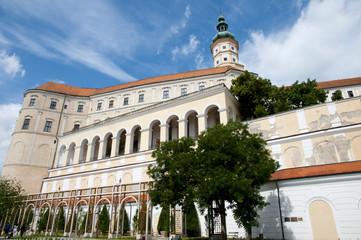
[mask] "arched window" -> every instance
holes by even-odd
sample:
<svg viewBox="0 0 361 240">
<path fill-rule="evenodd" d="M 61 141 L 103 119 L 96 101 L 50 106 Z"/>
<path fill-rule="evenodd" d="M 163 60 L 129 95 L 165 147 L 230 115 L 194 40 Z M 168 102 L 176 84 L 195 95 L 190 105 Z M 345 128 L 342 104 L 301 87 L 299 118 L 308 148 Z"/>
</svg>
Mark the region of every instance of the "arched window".
<svg viewBox="0 0 361 240">
<path fill-rule="evenodd" d="M 190 137 L 194 139 L 197 139 L 198 135 L 198 123 L 197 112 L 194 111 L 190 113 L 187 118 L 187 137 Z"/>
<path fill-rule="evenodd" d="M 59 153 L 58 162 L 57 166 L 59 167 L 63 166 L 64 162 L 66 148 L 64 145 L 60 148 Z"/>
<path fill-rule="evenodd" d="M 220 115 L 218 109 L 218 107 L 212 107 L 208 110 L 207 115 L 207 128 L 216 126 L 216 125 L 220 123 Z"/>
<path fill-rule="evenodd" d="M 86 159 L 88 148 L 88 140 L 86 139 L 84 139 L 81 144 L 80 152 L 79 157 L 79 163 L 83 163 L 87 160 Z"/>
<path fill-rule="evenodd" d="M 98 160 L 99 148 L 100 142 L 100 138 L 97 136 L 93 139 L 92 144 L 92 152 L 90 161 L 91 160 L 93 161 Z"/>
<path fill-rule="evenodd" d="M 126 135 L 126 131 L 124 130 L 118 133 L 118 150 L 117 155 L 124 155 L 125 151 Z"/>
<path fill-rule="evenodd" d="M 178 135 L 179 124 L 178 122 L 179 118 L 177 116 L 173 116 L 168 122 L 168 139 L 169 141 L 174 140 L 179 138 Z"/>
<path fill-rule="evenodd" d="M 160 121 L 156 121 L 152 124 L 151 129 L 151 141 L 150 148 L 153 149 L 157 148 L 158 145 L 160 141 Z"/>
<path fill-rule="evenodd" d="M 113 134 L 110 133 L 105 136 L 104 143 L 104 156 L 105 158 L 109 158 L 111 156 L 112 142 Z"/>
<path fill-rule="evenodd" d="M 68 166 L 72 164 L 73 164 L 74 159 L 75 147 L 75 143 L 71 143 L 68 149 L 68 153 L 66 165 Z"/>
<path fill-rule="evenodd" d="M 132 137 L 133 139 L 131 149 L 132 151 L 130 152 L 134 153 L 139 152 L 140 148 L 141 131 L 139 130 L 141 130 L 140 126 L 136 126 L 138 127 L 133 128 Z"/>
</svg>

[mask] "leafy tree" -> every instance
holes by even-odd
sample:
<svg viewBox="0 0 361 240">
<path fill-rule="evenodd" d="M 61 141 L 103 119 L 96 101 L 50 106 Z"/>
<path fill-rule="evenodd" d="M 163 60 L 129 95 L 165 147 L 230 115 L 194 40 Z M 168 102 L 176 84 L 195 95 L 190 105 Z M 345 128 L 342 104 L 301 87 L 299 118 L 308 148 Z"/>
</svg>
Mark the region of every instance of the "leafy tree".
<svg viewBox="0 0 361 240">
<path fill-rule="evenodd" d="M 47 230 L 46 229 L 49 216 L 49 208 L 47 208 L 45 212 L 45 213 L 39 215 L 38 226 L 38 230 L 39 232 Z"/>
<path fill-rule="evenodd" d="M 331 100 L 334 101 L 342 100 L 344 99 L 342 94 L 341 90 L 336 90 L 332 95 Z"/>
<path fill-rule="evenodd" d="M 129 218 L 127 213 L 125 209 L 123 209 L 120 214 L 119 229 L 121 232 L 123 226 L 123 231 L 122 233 L 123 235 L 127 233 L 129 230 L 130 232 Z M 123 222 L 123 218 L 124 220 L 124 225 Z M 124 217 L 123 215 L 124 212 Z"/>
<path fill-rule="evenodd" d="M 325 102 L 328 93 L 322 89 L 318 89 L 316 80 L 309 80 L 300 83 L 297 81 L 290 86 L 284 87 L 286 86 L 279 87 L 272 85 L 270 79 L 263 79 L 254 74 L 244 71 L 246 72 L 232 81 L 231 91 L 237 98 L 240 105 L 240 111 L 242 120 L 246 120 L 260 117 L 304 107 L 313 105 Z"/>
<path fill-rule="evenodd" d="M 195 170 L 193 162 L 196 156 L 195 143 L 192 138 L 183 138 L 166 142 L 161 142 L 156 150 L 152 153 L 152 157 L 157 160 L 157 164 L 153 166 L 149 166 L 147 173 L 155 182 L 152 189 L 149 191 L 152 198 L 152 203 L 155 205 L 161 204 L 163 208 L 171 206 L 180 205 L 184 209 L 187 204 L 193 203 L 194 193 Z"/>
<path fill-rule="evenodd" d="M 21 186 L 20 182 L 13 178 L 1 177 L 0 180 L 0 219 L 4 219 L 6 216 L 9 210 L 19 208 L 21 205 L 24 198 L 22 195 L 24 191 Z"/>
<path fill-rule="evenodd" d="M 249 224 L 252 226 L 257 225 L 256 218 L 257 216 L 256 209 L 261 209 L 265 203 L 263 198 L 260 194 L 260 189 L 269 179 L 279 166 L 277 162 L 271 158 L 269 151 L 266 148 L 266 144 L 259 134 L 251 134 L 248 130 L 248 126 L 239 122 L 229 121 L 226 125 L 220 124 L 208 129 L 200 134 L 198 144 L 196 161 L 199 163 L 198 176 L 203 176 L 197 183 L 197 192 L 198 202 L 201 207 L 206 208 L 214 202 L 217 207 L 214 212 L 220 215 L 222 239 L 226 239 L 226 201 L 230 204 L 228 208 L 232 209 L 238 214 L 240 207 L 242 211 L 242 214 L 235 215 L 237 223 L 241 224 L 250 232 Z M 247 222 L 242 221 L 246 218 L 251 220 Z M 244 218 L 239 217 L 244 215 Z"/>
<path fill-rule="evenodd" d="M 101 212 L 99 216 L 99 228 L 98 228 L 102 233 L 103 234 L 107 233 L 109 229 L 109 216 L 108 211 L 106 205 L 107 204 L 104 204 Z"/>
<path fill-rule="evenodd" d="M 60 208 L 55 221 L 55 230 L 57 231 L 61 230 L 59 231 L 64 231 L 65 223 L 65 212 L 63 206 L 60 206 Z"/>
<path fill-rule="evenodd" d="M 197 211 L 195 207 L 194 203 L 189 205 L 186 212 L 185 211 L 186 221 L 185 223 L 186 227 L 186 233 L 187 237 L 199 237 L 200 235 L 200 229 L 198 215 Z"/>
</svg>

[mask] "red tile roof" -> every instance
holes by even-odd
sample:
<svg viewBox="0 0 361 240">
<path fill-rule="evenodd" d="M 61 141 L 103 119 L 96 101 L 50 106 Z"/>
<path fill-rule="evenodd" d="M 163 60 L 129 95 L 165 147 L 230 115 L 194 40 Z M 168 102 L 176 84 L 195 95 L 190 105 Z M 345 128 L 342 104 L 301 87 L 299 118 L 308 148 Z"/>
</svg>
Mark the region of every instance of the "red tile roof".
<svg viewBox="0 0 361 240">
<path fill-rule="evenodd" d="M 352 162 L 348 162 L 332 164 L 314 166 L 295 168 L 287 169 L 283 169 L 278 171 L 273 174 L 270 179 L 271 181 L 291 179 L 310 177 L 322 176 L 329 175 L 349 173 L 361 172 L 361 161 L 354 161 Z"/>
<path fill-rule="evenodd" d="M 128 88 L 146 84 L 169 81 L 173 80 L 189 78 L 202 76 L 216 74 L 220 73 L 224 73 L 231 69 L 240 70 L 229 66 L 219 67 L 207 69 L 179 73 L 160 76 L 144 79 L 127 83 L 117 85 L 109 87 L 97 89 L 95 88 L 82 88 L 51 82 L 46 83 L 36 88 L 38 89 L 66 94 L 78 96 L 88 96 L 101 93 L 110 92 L 116 90 Z"/>
<path fill-rule="evenodd" d="M 317 88 L 325 89 L 327 88 L 331 88 L 347 86 L 352 85 L 357 85 L 361 84 L 361 77 L 355 77 L 357 78 L 352 78 L 336 80 L 330 81 L 318 82 L 318 84 Z"/>
</svg>

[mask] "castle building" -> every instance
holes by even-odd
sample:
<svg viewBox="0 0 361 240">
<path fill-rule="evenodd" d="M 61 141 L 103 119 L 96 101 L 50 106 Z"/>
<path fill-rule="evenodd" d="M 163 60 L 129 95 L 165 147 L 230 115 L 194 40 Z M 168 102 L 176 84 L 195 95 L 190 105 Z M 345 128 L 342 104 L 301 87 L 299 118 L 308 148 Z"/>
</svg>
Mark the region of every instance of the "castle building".
<svg viewBox="0 0 361 240">
<path fill-rule="evenodd" d="M 54 217 L 59 211 L 59 206 L 67 206 L 67 219 L 80 218 L 80 208 L 89 213 L 98 213 L 100 205 L 105 201 L 111 204 L 110 214 L 112 219 L 111 233 L 119 233 L 119 214 L 123 199 L 131 199 L 125 210 L 134 215 L 137 202 L 147 197 L 145 184 L 151 180 L 146 173 L 147 167 L 155 162 L 151 155 L 159 142 L 186 137 L 197 138 L 198 134 L 207 128 L 232 119 L 240 122 L 239 104 L 229 90 L 232 80 L 244 72 L 244 66 L 239 63 L 238 53 L 239 45 L 221 14 L 218 20 L 217 31 L 210 48 L 213 56 L 214 68 L 154 77 L 100 89 L 83 88 L 50 82 L 24 93 L 24 101 L 14 131 L 2 175 L 17 177 L 28 194 L 38 194 L 28 198 L 28 207 L 22 210 L 23 217 L 29 208 L 35 212 L 34 223 L 39 218 L 44 208 L 49 208 Z M 361 109 L 360 104 L 361 78 L 319 82 L 318 87 L 329 91 L 328 102 L 305 108 L 248 121 L 250 132 L 262 133 L 273 156 L 282 166 L 272 177 L 270 182 L 263 187 L 262 193 L 270 204 L 260 213 L 260 226 L 254 229 L 255 237 L 262 233 L 265 238 L 280 239 L 356 239 L 361 236 L 361 149 Z M 227 220 L 229 235 L 244 236 L 245 232 L 234 223 L 232 215 L 228 213 Z M 151 230 L 146 230 L 147 235 L 155 231 L 160 210 L 147 210 L 152 217 Z M 332 92 L 341 89 L 345 100 L 331 102 Z M 91 235 L 96 229 L 95 215 L 87 222 L 89 228 L 85 232 Z M 206 235 L 205 219 L 201 217 L 202 235 Z M 51 234 L 53 228 L 50 222 L 46 230 Z M 76 231 L 76 226 L 71 225 L 69 232 Z"/>
</svg>

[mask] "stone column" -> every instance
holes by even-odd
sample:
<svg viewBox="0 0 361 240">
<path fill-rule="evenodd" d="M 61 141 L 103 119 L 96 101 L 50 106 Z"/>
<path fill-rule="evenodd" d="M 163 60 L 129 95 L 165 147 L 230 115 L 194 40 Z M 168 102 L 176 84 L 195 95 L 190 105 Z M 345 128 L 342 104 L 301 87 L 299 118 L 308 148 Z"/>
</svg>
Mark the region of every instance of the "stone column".
<svg viewBox="0 0 361 240">
<path fill-rule="evenodd" d="M 168 141 L 168 137 L 169 139 L 168 135 L 169 123 L 165 123 L 165 124 L 160 125 L 160 141 L 163 142 Z"/>
<path fill-rule="evenodd" d="M 227 108 L 223 108 L 218 110 L 220 115 L 220 123 L 223 124 L 227 124 L 228 120 L 228 110 Z"/>
<path fill-rule="evenodd" d="M 207 121 L 206 123 L 207 117 L 207 115 L 205 114 L 199 114 L 197 115 L 198 121 L 198 136 L 202 131 L 206 130 L 207 126 Z"/>
<path fill-rule="evenodd" d="M 99 160 L 104 158 L 105 153 L 103 152 L 105 148 L 104 145 L 104 140 L 101 140 L 99 143 L 99 148 L 98 157 L 97 159 Z"/>
<path fill-rule="evenodd" d="M 115 157 L 117 154 L 117 150 L 119 146 L 117 146 L 117 142 L 118 138 L 116 137 L 112 137 L 112 146 L 111 153 L 111 157 Z"/>
<path fill-rule="evenodd" d="M 130 148 L 131 147 L 132 133 L 126 133 L 126 138 L 125 147 L 124 154 L 128 154 L 132 152 Z"/>
<path fill-rule="evenodd" d="M 139 151 L 144 151 L 149 150 L 151 146 L 150 147 L 151 143 L 150 138 L 151 137 L 150 133 L 152 130 L 151 131 L 148 127 L 147 129 L 143 129 L 139 132 L 141 132 L 140 141 L 140 146 Z"/>
<path fill-rule="evenodd" d="M 179 136 L 178 137 L 179 139 L 186 136 L 186 128 L 187 120 L 185 119 L 182 119 L 178 120 L 178 126 L 179 134 L 178 132 Z"/>
<path fill-rule="evenodd" d="M 73 163 L 76 164 L 74 163 L 79 163 L 80 156 L 80 152 L 81 146 L 78 146 L 74 148 L 74 156 Z"/>
<path fill-rule="evenodd" d="M 91 155 L 93 147 L 92 143 L 89 143 L 88 145 L 86 158 L 85 161 L 86 162 L 90 162 L 91 160 Z"/>
</svg>

